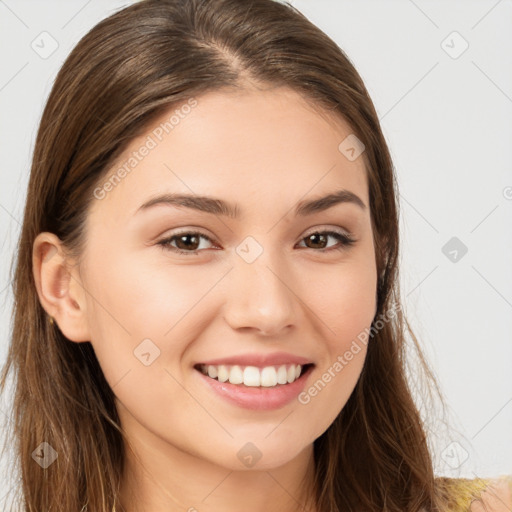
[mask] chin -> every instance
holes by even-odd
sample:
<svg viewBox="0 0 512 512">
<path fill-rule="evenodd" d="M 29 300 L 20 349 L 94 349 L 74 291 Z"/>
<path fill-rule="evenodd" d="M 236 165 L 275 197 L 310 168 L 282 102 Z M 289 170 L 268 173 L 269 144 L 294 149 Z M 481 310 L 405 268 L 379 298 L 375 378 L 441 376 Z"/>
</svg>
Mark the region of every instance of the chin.
<svg viewBox="0 0 512 512">
<path fill-rule="evenodd" d="M 269 434 L 265 433 L 261 438 L 245 438 L 254 440 L 250 441 L 236 442 L 236 446 L 233 449 L 234 457 L 222 461 L 221 465 L 234 471 L 243 471 L 247 470 L 258 471 L 263 471 L 276 469 L 287 464 L 301 454 L 308 446 L 312 446 L 305 441 L 299 444 L 286 443 L 284 439 L 277 437 L 272 440 L 264 438 Z"/>
</svg>

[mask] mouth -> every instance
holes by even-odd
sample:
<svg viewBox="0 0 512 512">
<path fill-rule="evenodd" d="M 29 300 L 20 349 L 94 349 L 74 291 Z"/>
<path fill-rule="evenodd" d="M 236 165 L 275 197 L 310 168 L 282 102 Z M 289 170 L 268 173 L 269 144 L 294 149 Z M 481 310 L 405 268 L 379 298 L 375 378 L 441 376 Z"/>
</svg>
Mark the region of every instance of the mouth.
<svg viewBox="0 0 512 512">
<path fill-rule="evenodd" d="M 229 383 L 240 387 L 273 388 L 283 387 L 293 383 L 310 372 L 314 366 L 314 363 L 302 364 L 288 363 L 290 364 L 272 365 L 262 367 L 247 365 L 224 365 L 198 364 L 194 365 L 194 369 L 206 376 L 221 383 Z"/>
</svg>

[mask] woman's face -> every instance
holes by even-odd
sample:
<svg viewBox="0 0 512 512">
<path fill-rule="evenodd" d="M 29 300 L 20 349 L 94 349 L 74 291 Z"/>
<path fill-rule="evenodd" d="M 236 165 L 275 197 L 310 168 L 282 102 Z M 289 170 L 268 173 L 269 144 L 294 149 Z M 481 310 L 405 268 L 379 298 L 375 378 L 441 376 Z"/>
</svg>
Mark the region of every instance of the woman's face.
<svg viewBox="0 0 512 512">
<path fill-rule="evenodd" d="M 269 91 L 210 92 L 164 114 L 143 135 L 135 140 L 98 185 L 87 222 L 87 243 L 80 275 L 85 293 L 82 308 L 90 339 L 107 380 L 115 393 L 121 422 L 129 437 L 143 441 L 161 454 L 177 450 L 231 469 L 276 467 L 296 457 L 329 427 L 348 399 L 361 372 L 367 349 L 359 336 L 369 328 L 376 311 L 376 270 L 366 174 L 362 156 L 349 150 L 352 130 L 346 122 L 317 114 L 296 92 L 280 87 Z M 310 202 L 345 190 L 349 200 Z M 297 364 L 302 363 L 302 377 L 293 382 Z M 198 365 L 212 363 L 206 376 Z M 345 236 L 355 240 L 344 246 Z"/>
</svg>

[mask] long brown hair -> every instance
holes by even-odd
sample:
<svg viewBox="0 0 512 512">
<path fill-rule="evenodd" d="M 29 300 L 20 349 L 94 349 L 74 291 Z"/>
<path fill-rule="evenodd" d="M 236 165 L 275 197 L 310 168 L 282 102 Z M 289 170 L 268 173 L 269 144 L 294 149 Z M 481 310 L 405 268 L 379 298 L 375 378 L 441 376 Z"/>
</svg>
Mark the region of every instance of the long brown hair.
<svg viewBox="0 0 512 512">
<path fill-rule="evenodd" d="M 320 512 L 441 510 L 426 434 L 406 377 L 406 340 L 409 333 L 426 377 L 432 377 L 401 308 L 398 285 L 398 193 L 392 161 L 372 102 L 361 78 L 343 51 L 325 34 L 292 6 L 269 0 L 145 0 L 129 6 L 100 22 L 78 43 L 59 71 L 42 116 L 35 146 L 13 281 L 14 309 L 11 341 L 1 380 L 2 391 L 11 370 L 15 378 L 11 428 L 19 469 L 25 510 L 33 512 L 52 511 L 109 511 L 119 503 L 118 491 L 123 472 L 125 445 L 112 391 L 104 377 L 90 342 L 70 343 L 48 318 L 38 299 L 32 269 L 32 245 L 37 234 L 45 230 L 56 234 L 73 257 L 79 258 L 85 243 L 84 224 L 95 188 L 129 142 L 163 111 L 204 93 L 226 87 L 241 88 L 248 84 L 291 87 L 317 106 L 346 119 L 357 137 L 363 142 L 378 273 L 377 320 L 392 310 L 396 313 L 373 330 L 362 374 L 350 399 L 328 430 L 314 442 L 316 502 Z M 32 452 L 45 441 L 59 454 L 57 460 L 43 471 L 33 460 Z"/>
</svg>

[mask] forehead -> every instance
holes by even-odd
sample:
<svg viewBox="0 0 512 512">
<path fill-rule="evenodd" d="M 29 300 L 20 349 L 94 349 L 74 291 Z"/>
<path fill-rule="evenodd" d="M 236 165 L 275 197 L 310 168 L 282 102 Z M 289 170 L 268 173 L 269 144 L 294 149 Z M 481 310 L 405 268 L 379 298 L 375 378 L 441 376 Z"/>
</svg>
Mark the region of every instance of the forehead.
<svg viewBox="0 0 512 512">
<path fill-rule="evenodd" d="M 133 140 L 100 182 L 100 186 L 110 181 L 105 199 L 93 203 L 93 210 L 110 210 L 120 216 L 132 216 L 140 205 L 152 196 L 166 192 L 216 196 L 238 205 L 239 211 L 283 208 L 288 209 L 301 199 L 344 188 L 355 193 L 368 205 L 367 177 L 363 156 L 350 161 L 340 149 L 340 144 L 354 131 L 342 117 L 323 110 L 308 101 L 298 93 L 288 88 L 274 88 L 263 90 L 228 90 L 211 92 L 170 108 L 152 122 L 144 134 Z M 122 174 L 122 179 L 108 179 L 117 175 Z"/>
</svg>

